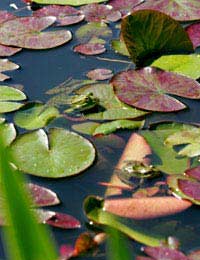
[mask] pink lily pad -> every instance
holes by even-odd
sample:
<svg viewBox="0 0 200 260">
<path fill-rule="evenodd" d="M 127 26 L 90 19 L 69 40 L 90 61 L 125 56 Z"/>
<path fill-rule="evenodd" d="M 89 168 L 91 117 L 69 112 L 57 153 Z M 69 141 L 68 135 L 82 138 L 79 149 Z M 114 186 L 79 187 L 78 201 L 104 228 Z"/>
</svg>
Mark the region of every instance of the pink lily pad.
<svg viewBox="0 0 200 260">
<path fill-rule="evenodd" d="M 41 186 L 30 183 L 29 185 L 28 183 L 28 188 L 31 194 L 35 204 L 38 206 L 47 206 L 56 205 L 60 203 L 60 202 L 56 194 L 52 191 L 48 189 Z"/>
<path fill-rule="evenodd" d="M 44 49 L 53 48 L 63 44 L 71 40 L 72 36 L 70 31 L 66 30 L 60 30 L 44 32 L 41 31 L 45 29 L 51 25 L 56 21 L 56 17 L 50 16 L 45 17 L 22 17 L 10 20 L 3 23 L 0 28 L 0 44 L 32 49 Z"/>
<path fill-rule="evenodd" d="M 171 94 L 192 99 L 200 99 L 200 84 L 196 81 L 187 77 L 170 72 L 166 72 L 158 69 L 149 67 L 144 68 L 139 70 L 130 70 L 118 73 L 112 78 L 111 83 L 114 87 L 115 92 L 118 98 L 125 103 L 141 109 L 149 110 L 154 111 L 169 112 L 181 110 L 186 106 L 176 99 L 167 94 Z"/>
<path fill-rule="evenodd" d="M 186 195 L 196 200 L 200 200 L 200 182 L 197 182 L 184 179 L 179 179 L 178 182 L 178 186 L 181 191 Z"/>
<path fill-rule="evenodd" d="M 180 251 L 173 249 L 165 247 L 144 247 L 143 251 L 149 256 L 156 260 L 188 260 L 187 256 Z"/>
<path fill-rule="evenodd" d="M 135 7 L 144 2 L 144 0 L 110 0 L 108 4 L 112 6 L 114 10 L 116 10 L 120 11 L 123 16 L 127 14 L 132 12 L 134 7 Z"/>
<path fill-rule="evenodd" d="M 0 77 L 0 81 L 3 81 L 10 78 L 10 77 L 2 73 L 1 72 L 9 71 L 18 69 L 19 67 L 20 66 L 12 62 L 7 59 L 0 59 Z"/>
<path fill-rule="evenodd" d="M 189 37 L 191 40 L 193 44 L 193 47 L 196 48 L 199 46 L 200 46 L 200 23 L 197 23 L 193 24 L 189 26 L 186 29 L 187 34 L 188 32 Z"/>
<path fill-rule="evenodd" d="M 15 18 L 17 17 L 13 15 L 13 14 L 3 10 L 0 10 L 0 24 L 8 20 L 10 20 Z"/>
<path fill-rule="evenodd" d="M 112 6 L 102 4 L 92 3 L 94 4 L 89 4 L 82 7 L 81 10 L 82 12 L 85 16 L 85 20 L 89 22 L 99 22 L 103 21 L 106 22 L 110 21 L 114 22 L 118 21 L 121 17 L 121 13 L 118 11 L 113 10 Z"/>
<path fill-rule="evenodd" d="M 108 69 L 96 69 L 92 70 L 87 73 L 87 77 L 94 80 L 103 80 L 110 79 L 113 75 L 112 71 Z"/>
<path fill-rule="evenodd" d="M 78 45 L 74 48 L 74 52 L 77 52 L 81 54 L 88 55 L 95 55 L 100 54 L 105 52 L 106 50 L 104 45 L 99 43 L 85 43 L 87 44 L 82 44 Z"/>
<path fill-rule="evenodd" d="M 67 260 L 71 258 L 72 256 L 73 258 L 74 252 L 74 247 L 70 245 L 61 245 L 60 250 L 59 248 L 60 256 L 59 260 Z"/>
<path fill-rule="evenodd" d="M 185 172 L 187 175 L 200 181 L 200 166 L 196 166 L 198 167 L 191 168 L 186 170 Z"/>
<path fill-rule="evenodd" d="M 135 260 L 156 260 L 154 258 L 143 256 L 137 256 Z"/>
<path fill-rule="evenodd" d="M 196 20 L 200 19 L 200 1 L 196 0 L 184 1 L 186 0 L 156 0 L 158 1 L 153 0 L 150 0 L 146 1 L 142 4 L 136 7 L 135 10 L 140 10 L 149 9 L 159 11 L 165 13 L 169 15 L 176 20 L 183 21 L 187 21 Z"/>
<path fill-rule="evenodd" d="M 80 11 L 79 11 L 73 7 L 69 6 L 50 5 L 48 5 L 34 12 L 34 16 L 40 17 L 49 16 L 55 16 L 57 20 L 56 21 L 58 22 L 58 26 L 63 26 L 70 25 L 81 22 L 84 18 L 84 15 L 81 14 Z"/>
<path fill-rule="evenodd" d="M 81 225 L 79 221 L 75 218 L 70 215 L 65 214 L 61 213 L 55 212 L 55 214 L 50 218 L 46 220 L 46 223 L 54 227 L 56 227 L 66 229 L 80 228 Z"/>
<path fill-rule="evenodd" d="M 17 48 L 8 46 L 5 46 L 0 44 L 0 56 L 2 57 L 6 57 L 11 56 L 22 50 L 21 48 Z"/>
<path fill-rule="evenodd" d="M 188 260 L 200 260 L 200 250 L 198 249 L 199 250 L 192 251 L 188 256 Z"/>
</svg>

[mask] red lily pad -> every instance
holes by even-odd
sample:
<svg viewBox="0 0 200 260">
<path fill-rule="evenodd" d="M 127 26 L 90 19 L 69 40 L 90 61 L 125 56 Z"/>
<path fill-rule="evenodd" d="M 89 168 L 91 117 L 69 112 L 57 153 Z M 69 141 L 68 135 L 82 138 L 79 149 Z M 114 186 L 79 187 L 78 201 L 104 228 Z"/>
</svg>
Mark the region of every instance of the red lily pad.
<svg viewBox="0 0 200 260">
<path fill-rule="evenodd" d="M 102 4 L 93 3 L 93 4 L 86 5 L 81 8 L 81 10 L 85 16 L 85 20 L 89 22 L 99 22 L 103 21 L 106 22 L 110 21 L 114 22 L 118 21 L 121 17 L 121 13 L 118 11 L 113 10 L 113 9 L 111 6 Z"/>
<path fill-rule="evenodd" d="M 187 256 L 180 251 L 178 251 L 178 250 L 165 247 L 144 247 L 143 251 L 149 256 L 156 260 L 188 260 Z"/>
<path fill-rule="evenodd" d="M 134 7 L 135 7 L 144 2 L 144 0 L 110 0 L 108 4 L 112 6 L 114 10 L 116 10 L 120 11 L 123 16 L 127 14 L 132 12 Z"/>
<path fill-rule="evenodd" d="M 28 184 L 28 188 L 32 196 L 34 203 L 38 206 L 47 206 L 56 205 L 60 203 L 60 202 L 56 194 L 52 191 L 48 189 L 38 185 L 33 184 L 29 183 L 31 184 Z"/>
<path fill-rule="evenodd" d="M 139 70 L 130 70 L 118 73 L 112 78 L 111 82 L 114 87 L 115 92 L 118 98 L 125 103 L 141 109 L 149 110 L 154 111 L 169 112 L 181 110 L 185 108 L 184 104 L 172 97 L 166 94 L 171 94 L 192 99 L 200 99 L 200 84 L 196 81 L 187 77 L 170 72 L 166 72 L 155 68 L 147 67 Z"/>
<path fill-rule="evenodd" d="M 17 48 L 3 45 L 0 44 L 0 56 L 2 57 L 6 57 L 11 56 L 22 50 L 21 48 Z"/>
<path fill-rule="evenodd" d="M 3 23 L 0 27 L 0 44 L 32 49 L 44 49 L 53 48 L 63 44 L 71 40 L 72 36 L 70 31 L 66 30 L 60 30 L 44 32 L 41 31 L 45 29 L 54 23 L 57 17 L 50 16 L 45 17 L 22 17 L 10 20 Z"/>
<path fill-rule="evenodd" d="M 200 182 L 196 182 L 184 179 L 179 179 L 178 182 L 178 186 L 181 191 L 186 195 L 196 200 L 200 200 Z"/>
<path fill-rule="evenodd" d="M 99 43 L 85 43 L 87 44 L 82 44 L 78 45 L 74 48 L 74 52 L 77 52 L 81 54 L 88 55 L 95 55 L 100 54 L 105 52 L 106 50 L 104 45 Z"/>
<path fill-rule="evenodd" d="M 37 10 L 34 12 L 34 16 L 40 17 L 49 16 L 55 16 L 57 20 L 56 21 L 58 22 L 58 26 L 64 26 L 73 24 L 78 23 L 84 19 L 84 15 L 81 14 L 80 11 L 79 11 L 73 7 L 69 6 L 50 5 L 49 5 Z"/>
<path fill-rule="evenodd" d="M 187 32 L 193 44 L 193 47 L 196 48 L 199 46 L 200 46 L 200 23 L 197 23 L 193 24 L 189 26 L 186 28 L 186 32 Z"/>
<path fill-rule="evenodd" d="M 184 1 L 186 0 L 156 0 L 158 1 L 153 0 L 149 0 L 135 8 L 135 10 L 139 10 L 150 9 L 159 11 L 165 13 L 169 15 L 173 18 L 180 21 L 187 21 L 196 20 L 200 19 L 200 1 L 196 0 Z"/>
<path fill-rule="evenodd" d="M 87 77 L 93 80 L 103 80 L 110 79 L 113 75 L 112 71 L 108 69 L 96 69 L 92 70 L 87 73 Z"/>
<path fill-rule="evenodd" d="M 185 173 L 189 176 L 193 178 L 195 178 L 195 179 L 200 181 L 200 166 L 196 166 L 198 167 L 191 168 L 186 170 Z"/>
<path fill-rule="evenodd" d="M 176 54 L 189 53 L 193 52 L 193 45 L 188 35 L 180 23 L 176 21 L 169 16 L 163 13 L 157 11 L 151 10 L 143 10 L 134 12 L 130 15 L 123 19 L 121 28 L 122 34 L 123 39 L 129 52 L 132 59 L 138 66 L 144 66 L 144 64 L 148 64 L 152 63 L 152 59 L 154 59 L 162 55 L 167 54 Z"/>
</svg>

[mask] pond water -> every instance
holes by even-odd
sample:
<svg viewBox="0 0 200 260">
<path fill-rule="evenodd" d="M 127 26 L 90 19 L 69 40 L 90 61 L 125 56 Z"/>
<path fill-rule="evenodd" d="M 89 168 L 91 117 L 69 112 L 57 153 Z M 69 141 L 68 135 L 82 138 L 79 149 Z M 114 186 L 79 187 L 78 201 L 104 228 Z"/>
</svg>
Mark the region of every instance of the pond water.
<svg viewBox="0 0 200 260">
<path fill-rule="evenodd" d="M 20 65 L 21 69 L 6 73 L 12 77 L 5 84 L 20 84 L 24 86 L 24 91 L 27 95 L 30 101 L 46 101 L 50 98 L 45 93 L 46 91 L 58 85 L 70 77 L 77 79 L 86 79 L 85 74 L 90 70 L 99 67 L 110 69 L 116 73 L 120 71 L 135 66 L 126 63 L 98 60 L 96 56 L 88 57 L 73 53 L 72 49 L 77 44 L 74 40 L 67 44 L 57 48 L 42 51 L 24 50 L 10 58 L 10 60 Z M 33 182 L 49 188 L 56 192 L 61 200 L 62 204 L 48 209 L 70 214 L 76 217 L 80 220 L 82 225 L 81 229 L 75 230 L 64 230 L 53 228 L 52 230 L 58 245 L 73 243 L 79 234 L 87 229 L 86 224 L 86 218 L 83 213 L 82 208 L 82 204 L 85 197 L 89 195 L 96 195 L 103 196 L 105 191 L 104 187 L 99 185 L 98 182 L 108 182 L 123 149 L 123 146 L 114 151 L 105 146 L 99 145 L 98 148 L 107 160 L 105 164 L 98 158 L 94 165 L 84 172 L 84 173 L 74 177 L 58 179 L 48 179 L 30 176 L 28 178 Z M 170 120 L 193 123 L 200 123 L 199 110 L 199 101 L 194 101 L 182 98 L 179 100 L 186 104 L 189 108 L 177 113 L 169 113 L 165 114 L 157 113 L 147 116 L 145 126 L 148 127 L 151 123 Z M 197 231 L 196 235 L 200 235 L 198 209 L 194 206 L 193 208 L 183 213 L 157 220 L 142 223 L 145 225 L 153 226 L 162 221 L 173 223 L 177 221 L 183 220 L 188 231 L 182 230 L 183 235 L 188 234 L 189 237 L 190 228 L 195 222 L 195 227 Z M 114 54 L 108 42 L 107 47 L 107 52 L 97 57 L 123 60 L 129 62 L 130 60 L 120 55 Z M 9 5 L 14 2 L 20 8 L 25 5 L 19 0 L 4 0 L 0 2 L 0 9 L 14 12 Z M 50 125 L 62 126 L 69 129 L 72 122 L 64 120 L 58 120 Z M 121 137 L 126 142 L 133 131 L 118 131 L 117 135 Z M 188 250 L 198 246 L 194 238 L 192 241 L 184 244 L 184 249 Z M 106 259 L 105 254 L 101 252 L 96 258 L 99 259 Z M 79 26 L 79 25 L 69 26 L 69 28 L 73 33 Z M 18 13 L 21 15 L 28 15 L 29 11 L 25 10 Z M 4 258 L 3 248 L 1 244 L 0 251 L 0 257 Z M 113 29 L 114 34 L 112 38 L 118 38 L 117 30 Z M 7 117 L 12 122 L 12 114 Z M 96 259 L 88 256 L 87 259 Z M 19 132 L 25 131 L 18 128 Z M 109 25 L 114 28 L 115 24 Z M 91 140 L 95 143 L 95 139 Z"/>
</svg>

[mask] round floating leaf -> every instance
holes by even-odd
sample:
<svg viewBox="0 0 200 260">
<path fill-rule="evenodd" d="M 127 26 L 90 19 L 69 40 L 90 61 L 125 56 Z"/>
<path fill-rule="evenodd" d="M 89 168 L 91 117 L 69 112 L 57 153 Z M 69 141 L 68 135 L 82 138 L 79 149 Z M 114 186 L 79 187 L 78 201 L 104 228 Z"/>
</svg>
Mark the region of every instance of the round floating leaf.
<svg viewBox="0 0 200 260">
<path fill-rule="evenodd" d="M 89 22 L 99 22 L 104 21 L 102 22 L 107 22 L 111 21 L 114 22 L 118 21 L 121 17 L 121 13 L 117 11 L 113 10 L 113 8 L 109 5 L 105 5 L 101 4 L 101 5 L 94 3 L 82 7 L 81 10 L 85 16 L 85 20 Z"/>
<path fill-rule="evenodd" d="M 200 23 L 196 23 L 194 24 L 193 24 L 189 26 L 186 29 L 187 34 L 188 32 L 189 37 L 191 40 L 195 49 L 196 48 L 199 46 L 200 46 Z"/>
<path fill-rule="evenodd" d="M 105 2 L 105 0 L 34 0 L 34 2 L 42 4 L 50 4 L 67 5 L 78 6 L 92 3 L 96 3 Z"/>
<path fill-rule="evenodd" d="M 104 69 L 103 68 L 99 69 L 96 69 L 92 70 L 87 73 L 87 77 L 93 80 L 105 80 L 111 78 L 113 75 L 112 71 L 108 69 Z"/>
<path fill-rule="evenodd" d="M 167 95 L 167 94 L 171 94 L 192 99 L 200 99 L 200 84 L 196 81 L 187 77 L 170 72 L 166 72 L 155 68 L 147 67 L 139 70 L 131 70 L 125 71 L 115 75 L 112 79 L 111 82 L 114 87 L 115 92 L 119 99 L 124 102 L 128 104 L 136 107 L 142 109 L 154 111 L 168 112 L 182 110 L 186 106 L 179 101 Z"/>
<path fill-rule="evenodd" d="M 74 48 L 74 52 L 77 52 L 81 54 L 88 55 L 95 55 L 100 54 L 105 52 L 106 50 L 104 45 L 99 43 L 85 43 L 87 44 L 82 44 L 78 45 Z"/>
<path fill-rule="evenodd" d="M 193 54 L 191 55 L 166 55 L 162 56 L 158 59 L 154 61 L 151 65 L 152 66 L 168 71 L 175 72 L 191 78 L 196 79 L 200 77 L 200 55 Z"/>
<path fill-rule="evenodd" d="M 49 5 L 48 5 L 34 12 L 34 16 L 40 17 L 49 16 L 55 16 L 57 20 L 59 26 L 64 26 L 74 24 L 79 22 L 83 20 L 84 19 L 84 15 L 83 15 L 76 9 L 70 6 Z"/>
<path fill-rule="evenodd" d="M 24 48 L 35 49 L 44 49 L 53 48 L 63 44 L 71 40 L 72 36 L 70 31 L 66 30 L 58 30 L 54 31 L 40 32 L 45 29 L 51 25 L 56 21 L 56 17 L 52 16 L 45 17 L 22 17 L 7 21 L 0 25 L 0 44 L 15 46 Z"/>
<path fill-rule="evenodd" d="M 4 113 L 14 111 L 18 109 L 24 105 L 22 103 L 14 102 L 17 101 L 21 101 L 26 99 L 26 97 L 24 93 L 19 90 L 12 87 L 6 86 L 0 86 L 0 113 Z"/>
<path fill-rule="evenodd" d="M 185 21 L 196 20 L 200 19 L 200 2 L 197 0 L 191 0 L 187 1 L 183 0 L 149 0 L 144 3 L 133 9 L 138 10 L 151 9 L 166 13 L 175 19 L 181 21 Z"/>
<path fill-rule="evenodd" d="M 22 110 L 18 111 L 15 115 L 14 120 L 15 124 L 22 128 L 24 128 L 30 130 L 41 128 L 48 124 L 51 120 L 55 118 L 59 115 L 59 111 L 54 107 L 50 107 L 43 105 L 45 104 L 37 103 L 32 103 L 24 106 Z"/>
<path fill-rule="evenodd" d="M 122 33 L 123 39 L 126 45 L 132 59 L 136 64 L 140 66 L 148 63 L 153 61 L 151 60 L 164 54 L 174 54 L 189 53 L 193 52 L 193 46 L 187 34 L 180 24 L 169 16 L 159 12 L 151 10 L 144 10 L 135 12 L 123 19 L 122 26 Z"/>
<path fill-rule="evenodd" d="M 30 133 L 19 136 L 13 143 L 11 147 L 11 151 L 13 156 L 15 165 L 24 172 L 35 175 L 43 177 L 58 178 L 62 177 L 71 176 L 79 173 L 89 167 L 93 162 L 95 158 L 95 152 L 94 148 L 90 142 L 86 139 L 72 132 L 59 128 L 52 128 L 49 132 L 49 137 L 42 129 Z"/>
</svg>

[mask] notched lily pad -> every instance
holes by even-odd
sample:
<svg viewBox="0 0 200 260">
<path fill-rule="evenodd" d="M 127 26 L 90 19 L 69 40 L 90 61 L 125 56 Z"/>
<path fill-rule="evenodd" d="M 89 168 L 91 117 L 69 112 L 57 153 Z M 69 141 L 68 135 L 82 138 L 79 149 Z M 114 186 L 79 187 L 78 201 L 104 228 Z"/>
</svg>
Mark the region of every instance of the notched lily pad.
<svg viewBox="0 0 200 260">
<path fill-rule="evenodd" d="M 147 110 L 164 112 L 168 112 L 181 110 L 185 108 L 184 104 L 172 97 L 166 94 L 171 94 L 183 97 L 194 99 L 200 99 L 200 84 L 196 81 L 187 77 L 170 72 L 166 72 L 158 69 L 149 67 L 144 68 L 139 70 L 130 70 L 118 73 L 112 78 L 111 83 L 114 87 L 115 92 L 119 99 L 123 102 L 138 108 Z"/>
<path fill-rule="evenodd" d="M 11 20 L 7 21 L 0 25 L 0 43 L 4 45 L 14 46 L 31 49 L 44 49 L 53 48 L 61 45 L 71 40 L 72 36 L 70 31 L 66 30 L 59 30 L 43 32 L 41 31 L 47 28 L 51 25 L 56 21 L 56 17 L 52 16 L 48 16 L 44 17 L 21 17 Z"/>
<path fill-rule="evenodd" d="M 121 28 L 123 39 L 126 45 L 132 59 L 138 66 L 149 65 L 153 59 L 165 54 L 176 54 L 189 53 L 193 52 L 193 46 L 187 34 L 180 24 L 169 16 L 164 14 L 157 11 L 149 10 L 143 10 L 134 12 L 130 15 L 123 19 Z"/>
<path fill-rule="evenodd" d="M 9 71 L 18 69 L 19 67 L 20 66 L 12 62 L 7 59 L 0 59 L 0 77 L 0 81 L 3 81 L 10 78 L 10 77 L 2 73 L 1 72 Z M 1 49 L 1 44 L 0 47 Z"/>
<path fill-rule="evenodd" d="M 84 16 L 81 12 L 74 8 L 70 6 L 69 6 L 50 5 L 49 5 L 37 10 L 34 12 L 34 16 L 40 17 L 49 16 L 55 16 L 57 20 L 56 21 L 58 24 L 58 26 L 63 26 L 70 25 L 81 22 L 84 18 Z"/>
<path fill-rule="evenodd" d="M 26 99 L 26 95 L 21 91 L 15 88 L 7 86 L 0 86 L 0 113 L 12 112 L 13 111 L 17 110 L 23 106 L 25 104 L 23 104 L 17 101 L 22 101 Z"/>
<path fill-rule="evenodd" d="M 27 130 L 32 130 L 44 127 L 46 125 L 52 120 L 58 116 L 59 116 L 59 111 L 55 107 L 47 106 L 41 103 L 30 103 L 26 105 L 25 105 L 22 110 L 19 111 L 15 114 L 14 119 L 15 124 L 22 128 L 29 129 Z"/>
<path fill-rule="evenodd" d="M 38 176 L 44 177 L 55 178 L 70 176 L 77 174 L 88 168 L 93 162 L 95 158 L 95 150 L 92 144 L 86 139 L 72 132 L 70 132 L 61 128 L 50 128 L 48 136 L 42 129 L 29 133 L 20 136 L 12 143 L 11 148 L 11 152 L 14 159 L 14 163 L 21 171 Z"/>
</svg>

